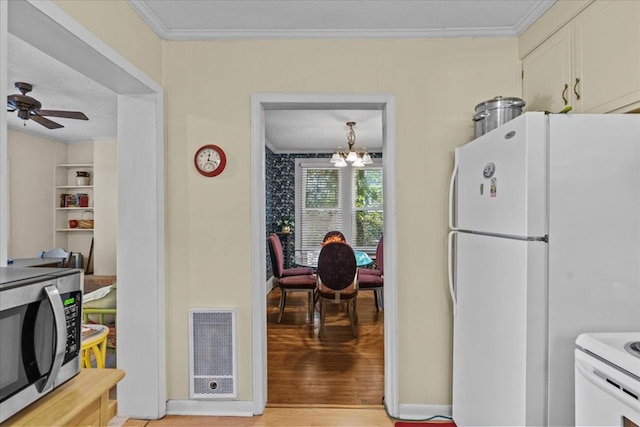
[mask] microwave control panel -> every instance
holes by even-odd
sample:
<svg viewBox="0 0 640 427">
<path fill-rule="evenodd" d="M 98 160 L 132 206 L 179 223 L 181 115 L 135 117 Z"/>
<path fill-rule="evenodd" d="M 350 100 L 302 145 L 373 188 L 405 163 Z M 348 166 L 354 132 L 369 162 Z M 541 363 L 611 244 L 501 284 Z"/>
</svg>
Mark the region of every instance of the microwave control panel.
<svg viewBox="0 0 640 427">
<path fill-rule="evenodd" d="M 62 301 L 65 313 L 67 336 L 67 342 L 65 356 L 63 364 L 64 364 L 78 356 L 81 348 L 81 326 L 82 322 L 81 315 L 82 291 L 75 291 L 72 292 L 61 294 Z"/>
</svg>

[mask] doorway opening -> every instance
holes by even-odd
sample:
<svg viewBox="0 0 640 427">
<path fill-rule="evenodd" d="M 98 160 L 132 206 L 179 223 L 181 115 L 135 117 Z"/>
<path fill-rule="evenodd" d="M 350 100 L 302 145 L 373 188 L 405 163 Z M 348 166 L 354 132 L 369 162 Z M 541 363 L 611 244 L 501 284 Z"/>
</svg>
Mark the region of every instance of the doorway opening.
<svg viewBox="0 0 640 427">
<path fill-rule="evenodd" d="M 120 287 L 117 299 L 120 332 L 118 336 L 118 366 L 127 371 L 127 379 L 118 385 L 119 411 L 135 418 L 159 418 L 166 413 L 164 303 L 164 110 L 162 87 L 51 2 L 0 2 L 0 15 L 11 19 L 0 19 L 0 77 L 0 95 L 5 97 L 7 62 L 7 38 L 10 33 L 111 90 L 117 95 L 118 145 L 127 149 L 118 150 L 118 235 L 117 276 L 121 283 L 136 283 L 135 287 Z M 7 200 L 3 195 L 0 201 L 0 258 L 6 263 L 6 226 Z M 0 153 L 6 153 L 7 124 L 5 115 L 0 115 Z M 124 209 L 134 201 L 151 207 L 142 213 Z M 136 307 L 141 295 L 157 303 L 149 305 L 143 313 Z M 152 166 L 151 173 L 139 177 L 139 164 L 144 159 Z M 146 334 L 138 334 L 136 325 L 148 323 L 155 326 Z M 6 158 L 0 154 L 0 169 L 5 170 Z M 6 175 L 1 175 L 0 182 L 5 185 Z M 143 359 L 138 356 L 144 353 L 150 356 Z M 149 352 L 149 347 L 159 350 Z"/>
<path fill-rule="evenodd" d="M 253 319 L 254 375 L 254 413 L 262 413 L 268 400 L 268 389 L 267 368 L 268 364 L 267 333 L 267 306 L 269 302 L 265 290 L 266 265 L 265 182 L 265 157 L 266 133 L 265 110 L 301 110 L 318 109 L 332 110 L 367 109 L 382 111 L 383 155 L 384 176 L 383 180 L 384 202 L 385 267 L 383 344 L 384 350 L 384 399 L 391 415 L 397 414 L 397 337 L 391 332 L 396 329 L 397 319 L 396 294 L 396 218 L 394 189 L 396 169 L 395 162 L 395 99 L 393 95 L 329 95 L 253 94 L 252 99 L 252 245 L 254 264 L 252 269 L 253 297 L 252 305 L 255 315 Z M 349 358 L 356 356 L 349 349 L 342 347 L 342 354 Z M 301 356 L 299 363 L 316 363 Z M 338 357 L 328 347 L 329 357 Z M 311 335 L 314 329 L 310 328 Z"/>
</svg>

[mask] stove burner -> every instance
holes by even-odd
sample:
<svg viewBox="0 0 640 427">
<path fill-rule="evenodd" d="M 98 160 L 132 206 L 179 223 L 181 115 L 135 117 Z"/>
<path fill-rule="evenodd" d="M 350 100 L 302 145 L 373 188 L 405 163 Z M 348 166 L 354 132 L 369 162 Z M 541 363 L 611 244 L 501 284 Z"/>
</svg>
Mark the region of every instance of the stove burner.
<svg viewBox="0 0 640 427">
<path fill-rule="evenodd" d="M 625 345 L 625 349 L 630 353 L 635 356 L 640 358 L 640 341 L 635 341 L 637 342 L 630 342 L 626 344 Z"/>
</svg>

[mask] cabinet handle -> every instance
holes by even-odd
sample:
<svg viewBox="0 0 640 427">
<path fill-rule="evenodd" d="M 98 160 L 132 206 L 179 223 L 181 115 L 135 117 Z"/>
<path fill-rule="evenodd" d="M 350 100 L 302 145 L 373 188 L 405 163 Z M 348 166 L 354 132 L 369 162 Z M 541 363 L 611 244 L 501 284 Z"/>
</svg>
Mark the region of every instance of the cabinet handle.
<svg viewBox="0 0 640 427">
<path fill-rule="evenodd" d="M 575 95 L 577 100 L 580 100 L 580 95 L 577 91 L 577 87 L 580 82 L 580 79 L 576 77 L 575 82 L 573 89 Z"/>
<path fill-rule="evenodd" d="M 568 101 L 566 97 L 567 92 L 568 88 L 568 84 L 565 84 L 562 93 L 562 97 L 565 107 L 568 103 Z"/>
</svg>

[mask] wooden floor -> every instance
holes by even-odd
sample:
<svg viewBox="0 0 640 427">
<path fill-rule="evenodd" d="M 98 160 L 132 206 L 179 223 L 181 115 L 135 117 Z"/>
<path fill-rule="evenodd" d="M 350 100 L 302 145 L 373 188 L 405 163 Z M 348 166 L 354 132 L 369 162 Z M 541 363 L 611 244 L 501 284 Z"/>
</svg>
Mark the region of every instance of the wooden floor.
<svg viewBox="0 0 640 427">
<path fill-rule="evenodd" d="M 372 292 L 361 292 L 358 297 L 358 338 L 353 338 L 347 317 L 339 306 L 331 305 L 327 313 L 324 338 L 318 339 L 319 318 L 316 310 L 312 325 L 307 320 L 307 293 L 289 294 L 283 318 L 280 324 L 276 322 L 279 310 L 280 291 L 276 289 L 269 294 L 267 305 L 268 389 L 268 403 L 263 415 L 254 417 L 165 416 L 162 420 L 147 421 L 130 419 L 124 425 L 128 427 L 201 426 L 355 426 L 386 427 L 394 425 L 394 421 L 388 417 L 382 405 L 384 389 L 384 366 L 383 311 L 376 312 Z"/>
<path fill-rule="evenodd" d="M 384 356 L 383 311 L 376 312 L 372 292 L 361 292 L 358 296 L 358 339 L 352 336 L 350 324 L 342 306 L 331 304 L 327 312 L 324 337 L 320 340 L 317 336 L 319 325 L 319 312 L 315 311 L 312 325 L 307 320 L 307 293 L 289 293 L 284 315 L 280 324 L 276 322 L 279 311 L 280 291 L 276 289 L 268 296 L 267 319 L 268 378 L 268 394 L 267 405 L 288 404 L 369 405 L 381 405 L 384 392 Z"/>
</svg>

